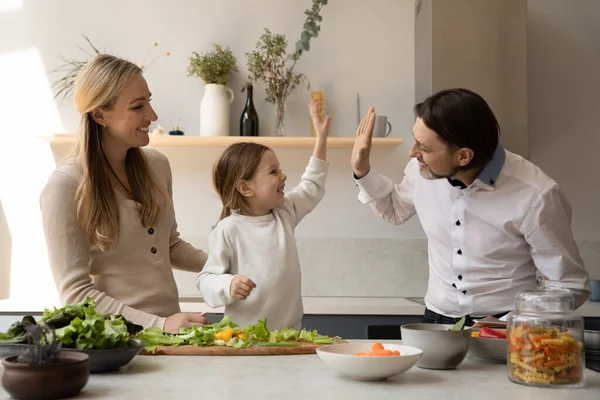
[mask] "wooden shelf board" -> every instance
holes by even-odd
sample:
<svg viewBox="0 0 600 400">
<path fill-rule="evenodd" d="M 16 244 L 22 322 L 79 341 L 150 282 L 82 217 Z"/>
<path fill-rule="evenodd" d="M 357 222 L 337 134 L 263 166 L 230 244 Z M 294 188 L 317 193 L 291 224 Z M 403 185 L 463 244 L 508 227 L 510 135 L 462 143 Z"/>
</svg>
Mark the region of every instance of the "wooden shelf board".
<svg viewBox="0 0 600 400">
<path fill-rule="evenodd" d="M 246 141 L 250 141 L 260 143 L 270 147 L 313 147 L 315 143 L 315 137 L 282 137 L 264 136 L 252 137 L 230 136 L 174 136 L 167 135 L 163 136 L 150 136 L 150 146 L 162 147 L 226 147 L 234 143 Z M 328 147 L 337 148 L 353 147 L 355 138 L 353 137 L 330 137 L 328 140 Z M 403 138 L 373 138 L 373 147 L 388 148 L 392 148 L 398 146 L 403 142 Z M 56 134 L 47 139 L 53 144 L 75 144 L 75 134 Z"/>
</svg>

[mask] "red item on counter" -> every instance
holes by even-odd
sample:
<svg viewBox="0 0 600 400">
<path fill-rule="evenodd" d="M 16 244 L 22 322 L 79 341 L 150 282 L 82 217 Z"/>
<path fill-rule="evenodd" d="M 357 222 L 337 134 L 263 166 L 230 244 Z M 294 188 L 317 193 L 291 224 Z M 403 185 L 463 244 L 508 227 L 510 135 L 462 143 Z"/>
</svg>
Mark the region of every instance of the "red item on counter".
<svg viewBox="0 0 600 400">
<path fill-rule="evenodd" d="M 507 337 L 505 332 L 492 329 L 490 328 L 484 327 L 480 329 L 479 333 L 479 337 L 484 338 L 495 338 L 506 339 Z"/>
</svg>

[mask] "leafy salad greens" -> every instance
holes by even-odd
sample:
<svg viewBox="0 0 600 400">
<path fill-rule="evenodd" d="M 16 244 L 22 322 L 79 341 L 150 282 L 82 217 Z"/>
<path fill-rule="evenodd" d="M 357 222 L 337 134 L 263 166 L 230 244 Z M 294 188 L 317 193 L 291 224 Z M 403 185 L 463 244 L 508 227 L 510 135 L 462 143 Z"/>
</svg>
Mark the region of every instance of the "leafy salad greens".
<svg viewBox="0 0 600 400">
<path fill-rule="evenodd" d="M 61 347 L 81 350 L 94 349 L 105 349 L 127 347 L 130 336 L 142 331 L 143 327 L 132 323 L 121 316 L 109 315 L 105 316 L 95 310 L 96 302 L 87 296 L 83 301 L 60 308 L 45 309 L 41 318 L 40 322 L 54 330 L 56 338 Z M 33 316 L 26 316 L 21 320 L 12 324 L 6 333 L 0 333 L 0 344 L 11 343 L 27 343 L 30 339 L 27 334 L 26 328 L 28 324 L 34 325 L 38 324 Z"/>
<path fill-rule="evenodd" d="M 244 348 L 254 346 L 298 346 L 301 341 L 319 344 L 332 344 L 342 339 L 338 337 L 332 337 L 321 335 L 315 330 L 304 330 L 286 329 L 269 331 L 267 327 L 267 317 L 243 329 L 231 321 L 230 316 L 226 316 L 217 323 L 201 327 L 195 326 L 191 329 L 181 328 L 179 333 L 175 334 L 165 332 L 159 328 L 148 328 L 137 334 L 138 338 L 146 343 L 145 350 L 151 353 L 155 352 L 158 346 L 224 346 L 238 348 Z"/>
<path fill-rule="evenodd" d="M 301 341 L 317 344 L 333 344 L 340 340 L 340 337 L 331 337 L 319 334 L 316 330 L 304 330 L 287 329 L 268 331 L 266 317 L 242 329 L 227 316 L 217 323 L 201 327 L 195 326 L 191 329 L 181 328 L 178 334 L 168 333 L 159 328 L 148 328 L 144 330 L 142 326 L 134 324 L 119 315 L 103 315 L 95 310 L 96 302 L 88 297 L 81 302 L 60 308 L 45 309 L 40 322 L 54 330 L 56 338 L 61 347 L 81 350 L 118 348 L 127 347 L 130 337 L 136 337 L 146 343 L 145 350 L 152 353 L 160 346 L 224 346 L 238 348 L 244 348 L 254 346 L 299 346 Z M 15 343 L 31 343 L 25 327 L 38 324 L 33 316 L 26 316 L 20 321 L 13 323 L 5 334 L 0 331 L 0 344 Z"/>
</svg>

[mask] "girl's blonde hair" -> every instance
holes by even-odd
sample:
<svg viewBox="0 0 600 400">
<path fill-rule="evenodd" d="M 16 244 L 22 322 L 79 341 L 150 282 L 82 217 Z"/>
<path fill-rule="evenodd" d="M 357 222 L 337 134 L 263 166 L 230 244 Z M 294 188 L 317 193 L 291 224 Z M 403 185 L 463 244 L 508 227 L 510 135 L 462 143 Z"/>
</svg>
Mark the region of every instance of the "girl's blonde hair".
<svg viewBox="0 0 600 400">
<path fill-rule="evenodd" d="M 117 242 L 120 228 L 120 218 L 117 196 L 109 180 L 110 166 L 102 148 L 102 128 L 92 117 L 92 112 L 97 109 L 110 110 L 121 92 L 137 74 L 141 74 L 142 70 L 131 62 L 106 54 L 100 54 L 91 59 L 78 74 L 74 87 L 76 107 L 81 116 L 74 156 L 82 172 L 82 178 L 76 192 L 77 217 L 80 224 L 89 237 L 92 248 L 104 251 Z M 155 223 L 164 204 L 165 198 L 164 192 L 158 184 L 142 151 L 138 148 L 131 148 L 127 151 L 125 162 L 127 176 L 133 197 L 137 204 L 141 220 L 144 226 L 149 226 Z"/>
<path fill-rule="evenodd" d="M 255 174 L 263 154 L 271 148 L 261 144 L 249 142 L 241 142 L 229 146 L 221 155 L 219 159 L 215 164 L 213 170 L 213 184 L 216 191 L 219 196 L 223 206 L 219 221 L 231 215 L 232 210 L 245 211 L 247 206 L 244 196 L 238 190 L 238 183 L 243 180 L 247 181 L 252 179 Z"/>
</svg>

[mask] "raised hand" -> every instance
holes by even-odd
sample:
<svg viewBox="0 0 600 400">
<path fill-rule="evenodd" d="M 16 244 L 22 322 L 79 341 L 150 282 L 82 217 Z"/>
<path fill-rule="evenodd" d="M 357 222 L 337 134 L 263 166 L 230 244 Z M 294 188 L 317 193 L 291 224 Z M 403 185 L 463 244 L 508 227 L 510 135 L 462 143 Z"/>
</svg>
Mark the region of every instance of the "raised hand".
<svg viewBox="0 0 600 400">
<path fill-rule="evenodd" d="M 356 137 L 351 158 L 351 165 L 355 174 L 359 178 L 361 178 L 368 174 L 370 170 L 370 154 L 372 142 L 372 138 L 376 114 L 373 106 L 367 112 L 365 116 L 361 121 L 356 132 Z"/>
<path fill-rule="evenodd" d="M 309 102 L 309 110 L 311 117 L 312 122 L 315 128 L 316 135 L 316 139 L 315 146 L 313 153 L 313 157 L 322 160 L 326 161 L 327 151 L 327 140 L 329 133 L 330 116 L 326 116 L 324 119 L 320 117 L 319 112 L 319 106 L 317 101 L 313 100 Z"/>
<path fill-rule="evenodd" d="M 327 115 L 324 119 L 320 117 L 319 108 L 319 103 L 312 99 L 309 103 L 309 110 L 313 126 L 315 127 L 316 135 L 318 137 L 328 137 L 329 133 L 329 126 L 331 119 L 331 117 Z"/>
</svg>

